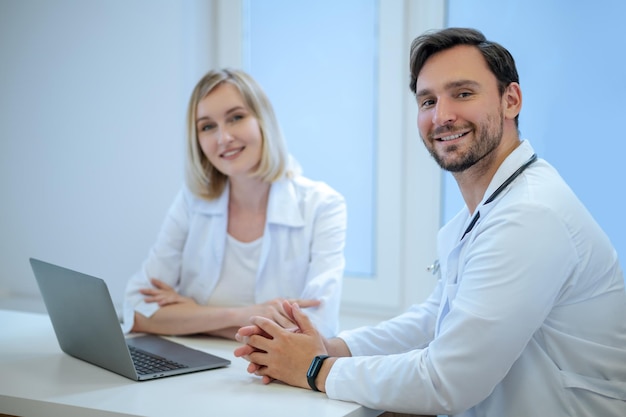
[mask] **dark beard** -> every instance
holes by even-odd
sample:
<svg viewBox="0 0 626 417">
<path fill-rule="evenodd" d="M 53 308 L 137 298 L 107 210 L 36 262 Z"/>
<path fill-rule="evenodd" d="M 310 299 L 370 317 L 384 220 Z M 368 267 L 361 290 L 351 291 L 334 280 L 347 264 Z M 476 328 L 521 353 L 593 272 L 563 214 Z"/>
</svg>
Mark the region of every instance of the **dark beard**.
<svg viewBox="0 0 626 417">
<path fill-rule="evenodd" d="M 427 147 L 428 151 L 439 166 L 443 169 L 453 173 L 462 172 L 473 166 L 498 147 L 502 139 L 503 129 L 503 118 L 500 112 L 497 119 L 488 116 L 487 121 L 478 125 L 470 125 L 478 139 L 461 159 L 450 161 L 446 161 L 439 155 L 435 152 L 434 148 Z M 445 149 L 449 155 L 458 151 L 458 145 L 451 145 Z M 457 131 L 462 129 L 455 128 Z"/>
</svg>

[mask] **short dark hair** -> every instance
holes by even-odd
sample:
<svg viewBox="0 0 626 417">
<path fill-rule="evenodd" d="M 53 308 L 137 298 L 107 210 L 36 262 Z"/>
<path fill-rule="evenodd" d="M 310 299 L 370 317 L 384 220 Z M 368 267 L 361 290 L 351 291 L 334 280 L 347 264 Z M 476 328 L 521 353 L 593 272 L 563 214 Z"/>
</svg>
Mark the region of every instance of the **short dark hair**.
<svg viewBox="0 0 626 417">
<path fill-rule="evenodd" d="M 410 89 L 415 95 L 418 75 L 426 62 L 432 55 L 459 45 L 466 45 L 475 46 L 482 54 L 489 68 L 497 79 L 499 92 L 501 96 L 511 82 L 519 83 L 519 77 L 514 59 L 510 52 L 498 43 L 490 41 L 478 30 L 470 28 L 448 28 L 444 29 L 426 32 L 413 40 L 410 50 Z M 518 125 L 518 116 L 514 120 Z"/>
</svg>

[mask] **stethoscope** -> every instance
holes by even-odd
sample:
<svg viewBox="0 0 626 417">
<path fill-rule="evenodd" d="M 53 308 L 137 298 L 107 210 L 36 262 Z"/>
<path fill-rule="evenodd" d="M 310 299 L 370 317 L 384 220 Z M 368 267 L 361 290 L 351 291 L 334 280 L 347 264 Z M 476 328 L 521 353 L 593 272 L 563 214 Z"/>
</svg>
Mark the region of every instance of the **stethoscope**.
<svg viewBox="0 0 626 417">
<path fill-rule="evenodd" d="M 535 153 L 522 165 L 505 180 L 485 201 L 482 205 L 484 206 L 492 202 L 500 194 L 528 167 L 537 160 L 537 154 Z M 462 240 L 473 229 L 480 217 L 480 212 L 478 209 L 463 234 L 460 240 Z M 434 275 L 438 273 L 440 266 L 439 260 L 437 259 L 430 265 L 426 269 Z"/>
</svg>

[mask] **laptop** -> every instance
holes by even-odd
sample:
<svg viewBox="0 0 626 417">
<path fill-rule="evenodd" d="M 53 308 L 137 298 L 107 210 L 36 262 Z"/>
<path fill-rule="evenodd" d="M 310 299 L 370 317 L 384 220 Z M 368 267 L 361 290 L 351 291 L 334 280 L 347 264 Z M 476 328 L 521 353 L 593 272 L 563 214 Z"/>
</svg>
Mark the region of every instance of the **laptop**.
<svg viewBox="0 0 626 417">
<path fill-rule="evenodd" d="M 39 260 L 30 257 L 30 262 L 59 344 L 62 351 L 71 356 L 137 381 L 142 381 L 224 367 L 231 364 L 229 360 L 191 348 L 155 335 L 140 335 L 133 337 L 125 337 L 108 289 L 104 280 Z"/>
</svg>

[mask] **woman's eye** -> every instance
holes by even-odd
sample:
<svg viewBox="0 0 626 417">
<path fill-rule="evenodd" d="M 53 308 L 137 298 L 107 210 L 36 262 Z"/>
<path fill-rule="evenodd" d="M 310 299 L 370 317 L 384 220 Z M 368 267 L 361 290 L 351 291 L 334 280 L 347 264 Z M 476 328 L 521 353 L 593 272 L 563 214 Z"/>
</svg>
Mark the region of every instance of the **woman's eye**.
<svg viewBox="0 0 626 417">
<path fill-rule="evenodd" d="M 240 114 L 236 114 L 231 117 L 231 121 L 235 122 L 240 120 L 244 118 L 244 115 Z"/>
<path fill-rule="evenodd" d="M 213 124 L 208 124 L 200 126 L 200 131 L 209 131 L 215 128 L 215 125 Z"/>
</svg>

